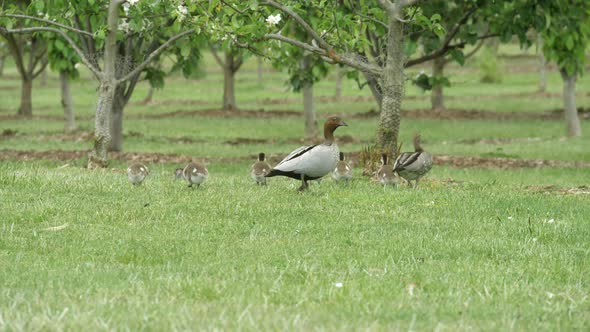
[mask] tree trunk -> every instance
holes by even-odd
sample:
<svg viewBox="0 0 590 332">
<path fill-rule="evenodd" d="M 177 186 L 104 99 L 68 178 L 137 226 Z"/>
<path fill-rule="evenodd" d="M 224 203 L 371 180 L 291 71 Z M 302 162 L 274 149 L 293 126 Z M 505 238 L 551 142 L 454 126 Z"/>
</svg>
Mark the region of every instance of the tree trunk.
<svg viewBox="0 0 590 332">
<path fill-rule="evenodd" d="M 0 76 L 3 76 L 3 71 L 6 57 L 5 55 L 1 55 L 0 58 Z"/>
<path fill-rule="evenodd" d="M 368 73 L 364 72 L 363 73 L 366 79 L 372 94 L 380 110 L 382 103 L 383 99 L 383 95 L 381 89 L 380 83 L 378 81 L 374 76 Z"/>
<path fill-rule="evenodd" d="M 258 85 L 263 85 L 263 61 L 262 57 L 258 57 L 257 60 L 257 73 Z"/>
<path fill-rule="evenodd" d="M 150 104 L 152 101 L 154 88 L 150 85 L 148 92 L 145 98 L 143 99 L 142 104 L 147 105 L 145 104 Z"/>
<path fill-rule="evenodd" d="M 308 80 L 303 82 L 302 92 L 303 92 L 304 115 L 305 119 L 305 137 L 306 141 L 312 142 L 316 140 L 318 136 L 318 131 L 313 96 L 313 82 Z M 303 71 L 307 71 L 311 70 L 311 63 L 312 59 L 310 55 L 306 55 L 301 62 L 301 67 Z"/>
<path fill-rule="evenodd" d="M 543 40 L 540 34 L 538 34 L 537 39 L 538 40 L 537 44 L 539 53 L 540 77 L 538 89 L 539 92 L 545 92 L 546 90 L 546 84 L 547 62 L 543 52 Z"/>
<path fill-rule="evenodd" d="M 398 20 L 396 11 L 391 11 L 389 14 L 389 29 L 387 37 L 387 57 L 384 70 L 383 81 L 383 96 L 377 138 L 377 147 L 384 153 L 391 155 L 395 154 L 399 134 L 401 107 L 404 90 L 403 41 L 403 23 Z"/>
<path fill-rule="evenodd" d="M 112 0 L 109 5 L 107 23 L 108 32 L 105 41 L 104 50 L 104 65 L 103 74 L 100 78 L 100 85 L 98 89 L 98 100 L 96 108 L 95 121 L 95 138 L 94 147 L 89 155 L 88 168 L 100 168 L 108 166 L 108 156 L 107 154 L 111 139 L 110 129 L 111 125 L 111 120 L 110 120 L 116 86 L 116 67 L 117 51 L 116 38 L 119 15 L 119 8 L 120 2 Z"/>
<path fill-rule="evenodd" d="M 126 106 L 125 93 L 125 84 L 122 84 L 115 89 L 115 92 L 113 102 L 111 120 L 111 142 L 109 148 L 110 151 L 123 151 L 123 123 L 124 107 Z"/>
<path fill-rule="evenodd" d="M 335 68 L 335 74 L 336 78 L 335 85 L 335 98 L 339 100 L 342 96 L 342 78 L 343 74 L 341 69 L 339 65 L 336 65 Z"/>
<path fill-rule="evenodd" d="M 232 110 L 237 109 L 235 95 L 235 82 L 234 59 L 232 52 L 225 52 L 225 64 L 223 68 L 224 74 L 224 82 L 223 105 L 223 110 Z"/>
<path fill-rule="evenodd" d="M 580 122 L 577 111 L 576 102 L 576 87 L 577 71 L 570 75 L 566 73 L 565 69 L 560 69 L 561 75 L 564 82 L 563 92 L 564 108 L 564 113 L 567 126 L 567 133 L 569 137 L 577 136 L 581 136 L 581 129 Z"/>
<path fill-rule="evenodd" d="M 30 77 L 23 77 L 21 83 L 21 100 L 20 107 L 17 114 L 26 118 L 32 118 L 32 94 L 33 82 Z"/>
<path fill-rule="evenodd" d="M 443 88 L 443 84 L 434 84 L 431 94 L 431 102 L 432 110 L 437 111 L 441 111 L 445 110 L 444 101 Z M 444 77 L 444 71 L 445 61 L 444 57 L 439 57 L 433 60 L 433 78 L 438 82 L 440 82 L 440 78 Z"/>
<path fill-rule="evenodd" d="M 78 129 L 76 124 L 72 106 L 72 99 L 69 82 L 69 77 L 66 71 L 60 71 L 61 93 L 62 95 L 61 102 L 64 109 L 65 122 L 64 129 L 66 133 L 72 132 Z"/>
</svg>

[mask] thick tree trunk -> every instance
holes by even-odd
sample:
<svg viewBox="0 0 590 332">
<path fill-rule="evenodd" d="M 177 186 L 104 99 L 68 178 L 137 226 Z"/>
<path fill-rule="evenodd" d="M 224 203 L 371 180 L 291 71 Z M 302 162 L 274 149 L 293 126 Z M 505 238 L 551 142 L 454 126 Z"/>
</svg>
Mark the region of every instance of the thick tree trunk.
<svg viewBox="0 0 590 332">
<path fill-rule="evenodd" d="M 396 12 L 389 12 L 389 29 L 387 37 L 387 57 L 384 70 L 383 79 L 383 96 L 377 138 L 377 146 L 382 152 L 390 155 L 394 155 L 397 147 L 398 141 L 402 100 L 404 92 L 403 39 L 403 23 L 398 20 Z"/>
<path fill-rule="evenodd" d="M 61 101 L 64 111 L 65 122 L 64 129 L 66 133 L 71 132 L 77 130 L 77 126 L 75 121 L 75 117 L 73 112 L 71 90 L 70 92 L 69 77 L 66 71 L 60 71 L 61 93 L 62 96 Z"/>
<path fill-rule="evenodd" d="M 31 78 L 27 77 L 23 77 L 21 83 L 21 99 L 20 106 L 17 114 L 26 118 L 32 118 L 32 94 L 33 82 Z"/>
<path fill-rule="evenodd" d="M 257 60 L 257 75 L 258 85 L 262 85 L 263 83 L 263 61 L 262 57 L 258 57 Z"/>
<path fill-rule="evenodd" d="M 232 52 L 225 52 L 225 64 L 223 68 L 224 74 L 224 82 L 223 105 L 223 110 L 230 110 L 237 109 L 235 95 L 235 82 L 234 59 Z"/>
<path fill-rule="evenodd" d="M 304 81 L 302 89 L 303 95 L 304 112 L 305 122 L 305 137 L 306 141 L 312 142 L 316 140 L 318 136 L 318 131 L 313 96 L 313 82 L 309 81 Z M 311 70 L 311 63 L 312 59 L 309 55 L 304 57 L 301 62 L 301 66 L 302 70 L 306 71 Z"/>
<path fill-rule="evenodd" d="M 341 69 L 339 65 L 335 65 L 337 66 L 334 66 L 335 70 L 335 98 L 339 100 L 342 96 L 342 78 L 343 74 Z"/>
<path fill-rule="evenodd" d="M 544 92 L 546 91 L 547 73 L 547 62 L 543 52 L 543 40 L 539 33 L 537 39 L 538 40 L 537 45 L 538 45 L 539 57 L 539 64 L 540 76 L 538 90 L 540 92 Z"/>
<path fill-rule="evenodd" d="M 564 82 L 563 93 L 564 108 L 564 112 L 567 128 L 567 133 L 569 137 L 577 136 L 581 136 L 581 129 L 579 117 L 577 112 L 576 101 L 576 85 L 577 73 L 568 74 L 564 69 L 560 70 L 562 78 Z"/>
<path fill-rule="evenodd" d="M 431 102 L 432 110 L 437 111 L 443 111 L 445 108 L 444 104 L 443 85 L 441 84 L 434 84 L 431 94 Z M 439 81 L 442 76 L 444 75 L 444 71 L 445 61 L 444 57 L 439 57 L 433 60 L 433 77 Z"/>
<path fill-rule="evenodd" d="M 125 85 L 123 84 L 115 89 L 115 92 L 113 102 L 111 120 L 111 142 L 109 148 L 110 151 L 123 151 L 123 122 L 124 108 L 126 104 L 125 95 Z"/>
</svg>

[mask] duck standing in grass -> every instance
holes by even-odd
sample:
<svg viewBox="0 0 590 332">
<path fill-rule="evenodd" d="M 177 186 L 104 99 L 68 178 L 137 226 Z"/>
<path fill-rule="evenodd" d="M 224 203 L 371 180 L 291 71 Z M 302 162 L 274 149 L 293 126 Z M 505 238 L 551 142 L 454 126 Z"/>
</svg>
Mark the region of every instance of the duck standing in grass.
<svg viewBox="0 0 590 332">
<path fill-rule="evenodd" d="M 140 163 L 134 163 L 128 167 L 127 171 L 127 175 L 130 182 L 134 185 L 140 185 L 149 174 L 149 169 L 144 165 Z"/>
<path fill-rule="evenodd" d="M 421 148 L 421 137 L 419 133 L 415 134 L 413 140 L 415 152 L 404 152 L 399 155 L 392 170 L 407 181 L 409 186 L 412 186 L 411 180 L 415 180 L 415 186 L 417 187 L 420 179 L 427 173 L 429 172 L 432 167 L 432 155 Z"/>
<path fill-rule="evenodd" d="M 382 153 L 382 164 L 380 168 L 378 169 L 377 174 L 377 178 L 378 180 L 384 187 L 388 185 L 397 185 L 397 179 L 394 174 L 392 166 L 388 163 L 388 157 L 386 153 Z"/>
<path fill-rule="evenodd" d="M 327 119 L 324 125 L 324 143 L 318 145 L 306 146 L 301 147 L 293 151 L 268 173 L 265 177 L 282 176 L 286 176 L 295 179 L 300 179 L 302 183 L 298 190 L 302 191 L 308 188 L 308 181 L 318 179 L 331 172 L 337 165 L 339 158 L 339 149 L 334 140 L 334 131 L 339 127 L 348 125 L 339 117 L 335 116 Z"/>
<path fill-rule="evenodd" d="M 338 182 L 343 181 L 346 183 L 352 178 L 352 169 L 348 163 L 344 160 L 344 153 L 340 151 L 339 156 L 339 161 L 338 161 L 336 166 L 332 173 L 332 178 L 336 181 Z"/>
<path fill-rule="evenodd" d="M 207 168 L 203 164 L 196 162 L 191 162 L 184 168 L 182 174 L 183 178 L 187 181 L 188 187 L 192 187 L 195 183 L 198 189 L 202 183 L 204 183 L 207 179 L 209 174 Z"/>
<path fill-rule="evenodd" d="M 258 161 L 251 166 L 250 175 L 257 185 L 267 185 L 265 176 L 269 173 L 272 168 L 265 160 L 265 153 L 259 153 L 258 157 Z"/>
</svg>

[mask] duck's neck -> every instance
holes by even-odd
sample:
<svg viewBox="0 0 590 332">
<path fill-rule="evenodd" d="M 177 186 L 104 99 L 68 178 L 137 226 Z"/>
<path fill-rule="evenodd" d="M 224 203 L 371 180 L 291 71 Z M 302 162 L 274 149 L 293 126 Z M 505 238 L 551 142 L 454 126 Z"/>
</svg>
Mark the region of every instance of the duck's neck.
<svg viewBox="0 0 590 332">
<path fill-rule="evenodd" d="M 334 143 L 334 136 L 333 134 L 336 128 L 334 126 L 326 124 L 324 127 L 324 130 L 325 144 L 330 145 L 333 143 Z"/>
<path fill-rule="evenodd" d="M 415 137 L 414 140 L 414 144 L 415 152 L 424 152 L 424 151 L 420 144 L 420 139 L 417 137 Z"/>
</svg>

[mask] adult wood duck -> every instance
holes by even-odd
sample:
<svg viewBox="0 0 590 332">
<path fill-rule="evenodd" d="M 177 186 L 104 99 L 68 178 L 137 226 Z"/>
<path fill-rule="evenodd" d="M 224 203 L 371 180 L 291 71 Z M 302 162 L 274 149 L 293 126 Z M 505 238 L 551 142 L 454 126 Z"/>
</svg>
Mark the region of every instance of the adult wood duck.
<svg viewBox="0 0 590 332">
<path fill-rule="evenodd" d="M 404 152 L 399 155 L 392 170 L 407 181 L 409 186 L 412 186 L 411 180 L 415 180 L 415 186 L 418 186 L 419 180 L 427 173 L 431 170 L 433 161 L 432 160 L 432 155 L 424 150 L 421 146 L 421 138 L 420 134 L 415 134 L 413 140 L 415 152 Z"/>
<path fill-rule="evenodd" d="M 292 152 L 268 173 L 265 177 L 282 176 L 286 176 L 296 179 L 300 179 L 302 183 L 298 190 L 302 191 L 308 188 L 308 181 L 318 179 L 333 171 L 339 159 L 339 149 L 334 140 L 334 131 L 339 127 L 348 125 L 338 117 L 335 116 L 327 119 L 324 125 L 324 143 L 316 145 L 300 147 Z"/>
<path fill-rule="evenodd" d="M 250 170 L 250 174 L 255 183 L 259 185 L 267 185 L 265 176 L 269 173 L 272 168 L 265 160 L 265 153 L 259 153 L 258 157 L 258 161 L 252 165 Z"/>
</svg>

